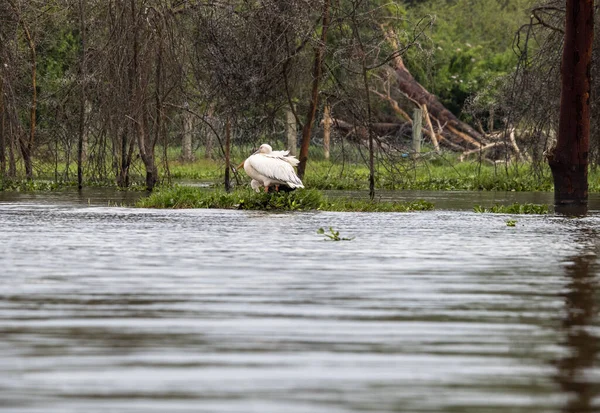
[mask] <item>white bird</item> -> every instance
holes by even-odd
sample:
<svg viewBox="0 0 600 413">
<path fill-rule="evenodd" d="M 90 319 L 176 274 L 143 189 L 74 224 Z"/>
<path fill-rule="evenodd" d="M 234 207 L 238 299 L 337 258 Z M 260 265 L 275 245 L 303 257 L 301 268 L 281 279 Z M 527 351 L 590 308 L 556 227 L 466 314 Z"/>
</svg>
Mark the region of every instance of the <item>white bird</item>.
<svg viewBox="0 0 600 413">
<path fill-rule="evenodd" d="M 273 151 L 271 146 L 267 144 L 262 144 L 259 149 L 244 161 L 238 168 L 243 165 L 245 171 L 252 179 L 251 186 L 256 192 L 260 192 L 260 187 L 263 186 L 266 193 L 270 185 L 275 185 L 277 191 L 280 185 L 285 185 L 291 188 L 304 188 L 303 183 L 294 171 L 294 167 L 298 165 L 299 161 L 287 151 Z"/>
</svg>

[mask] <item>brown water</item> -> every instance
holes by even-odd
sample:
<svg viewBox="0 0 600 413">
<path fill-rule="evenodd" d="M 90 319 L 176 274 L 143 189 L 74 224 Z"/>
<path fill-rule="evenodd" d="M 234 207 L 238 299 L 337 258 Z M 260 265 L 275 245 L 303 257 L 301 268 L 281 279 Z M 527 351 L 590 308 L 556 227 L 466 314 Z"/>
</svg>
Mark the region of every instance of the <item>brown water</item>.
<svg viewBox="0 0 600 413">
<path fill-rule="evenodd" d="M 551 216 L 512 216 L 471 213 L 473 204 L 552 201 L 550 194 L 434 193 L 395 193 L 398 198 L 426 197 L 444 210 L 419 213 L 274 213 L 213 210 L 142 210 L 104 205 L 132 201 L 125 195 L 92 191 L 79 195 L 71 192 L 39 196 L 0 194 L 0 412 L 503 412 L 600 412 L 599 227 L 598 198 L 592 200 L 590 217 L 573 219 Z M 332 226 L 352 242 L 326 242 L 315 229 Z M 506 227 L 507 218 L 517 219 L 516 228 Z"/>
</svg>

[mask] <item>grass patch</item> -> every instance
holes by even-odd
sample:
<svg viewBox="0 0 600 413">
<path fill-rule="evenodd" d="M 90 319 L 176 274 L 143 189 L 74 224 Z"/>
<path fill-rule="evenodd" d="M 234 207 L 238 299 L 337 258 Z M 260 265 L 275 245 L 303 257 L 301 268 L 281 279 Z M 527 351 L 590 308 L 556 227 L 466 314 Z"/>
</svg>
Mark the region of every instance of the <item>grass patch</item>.
<svg viewBox="0 0 600 413">
<path fill-rule="evenodd" d="M 460 161 L 458 155 L 448 152 L 440 154 L 424 153 L 418 160 L 411 157 L 378 158 L 376 163 L 375 184 L 376 189 L 398 190 L 487 191 L 553 191 L 553 182 L 549 167 L 544 163 L 537 165 L 525 162 L 493 165 L 475 160 Z M 368 190 L 369 170 L 359 152 L 352 149 L 333 148 L 330 160 L 323 159 L 322 149 L 311 146 L 309 159 L 303 181 L 307 188 L 326 190 Z M 195 152 L 195 162 L 183 162 L 180 157 L 181 148 L 168 148 L 169 176 L 175 180 L 189 180 L 209 182 L 219 186 L 224 178 L 225 166 L 217 147 L 214 152 L 217 159 L 206 158 L 202 149 Z M 17 175 L 23 180 L 10 183 L 0 181 L 0 190 L 43 191 L 76 185 L 76 166 L 73 161 L 67 165 L 62 159 L 57 163 L 39 160 L 35 165 L 35 184 L 25 183 L 24 174 Z M 114 186 L 114 166 L 107 160 L 100 178 L 90 167 L 84 169 L 84 186 Z M 130 169 L 130 181 L 143 186 L 145 177 L 144 166 L 136 157 Z M 591 166 L 589 172 L 589 192 L 600 192 L 600 168 Z M 251 145 L 232 148 L 232 162 L 235 166 L 251 153 Z M 167 172 L 162 148 L 157 148 L 157 165 L 161 179 L 166 180 Z M 250 182 L 243 169 L 233 180 L 239 184 Z"/>
<path fill-rule="evenodd" d="M 58 191 L 70 188 L 77 188 L 78 185 L 77 181 L 70 181 L 32 180 L 5 179 L 4 180 L 0 179 L 0 191 L 23 192 L 41 192 Z M 130 191 L 142 191 L 146 190 L 146 184 L 134 182 L 127 188 L 120 188 L 112 181 L 104 181 L 86 182 L 82 185 L 86 188 L 113 188 L 117 190 Z"/>
<path fill-rule="evenodd" d="M 532 165 L 524 163 L 510 165 L 508 168 L 468 161 L 460 162 L 448 154 L 446 159 L 441 157 L 425 160 L 402 159 L 392 164 L 379 162 L 376 167 L 375 182 L 376 189 L 401 190 L 455 190 L 518 191 L 553 191 L 553 184 L 549 168 L 543 165 L 541 169 L 535 169 Z M 366 165 L 358 161 L 322 160 L 310 159 L 308 163 L 303 182 L 307 188 L 326 190 L 368 190 L 369 171 Z M 171 177 L 177 179 L 209 180 L 215 182 L 223 181 L 224 169 L 222 162 L 204 159 L 200 159 L 192 163 L 185 164 L 175 160 L 170 165 Z M 590 170 L 590 192 L 600 191 L 600 173 Z M 242 181 L 249 180 L 244 172 L 240 171 L 239 177 Z"/>
<path fill-rule="evenodd" d="M 548 214 L 549 209 L 548 205 L 542 204 L 537 204 L 527 203 L 523 204 L 515 203 L 511 205 L 495 205 L 489 208 L 486 208 L 480 205 L 474 206 L 474 212 L 479 213 L 491 213 L 514 214 Z"/>
<path fill-rule="evenodd" d="M 418 160 L 411 157 L 378 158 L 376 164 L 375 185 L 377 189 L 398 190 L 419 190 L 514 191 L 553 191 L 553 184 L 549 167 L 544 163 L 536 166 L 530 163 L 490 164 L 472 160 L 461 162 L 456 154 L 446 152 L 441 154 L 425 153 Z M 326 190 L 368 190 L 369 171 L 360 153 L 351 149 L 333 149 L 330 160 L 323 159 L 321 148 L 311 147 L 306 173 L 303 180 L 307 188 Z M 22 172 L 18 176 L 23 180 L 0 182 L 0 190 L 40 191 L 57 189 L 76 185 L 76 166 L 73 161 L 67 165 L 63 159 L 57 163 L 39 160 L 34 166 L 36 180 L 34 184 L 27 183 Z M 217 147 L 213 153 L 218 159 L 206 159 L 202 150 L 195 152 L 195 162 L 187 163 L 180 160 L 181 148 L 169 148 L 167 156 L 169 167 L 169 175 L 172 179 L 202 181 L 220 185 L 224 178 L 224 162 Z M 97 171 L 93 173 L 91 167 L 84 168 L 84 186 L 114 186 L 114 166 L 107 160 L 101 174 Z M 143 187 L 145 174 L 143 163 L 136 157 L 130 169 L 130 181 Z M 600 192 L 600 168 L 591 166 L 589 172 L 589 192 Z M 232 161 L 235 166 L 251 153 L 251 145 L 232 148 Z M 157 148 L 157 165 L 161 179 L 166 180 L 167 172 L 162 148 Z M 231 179 L 238 183 L 248 183 L 250 179 L 243 170 Z"/>
<path fill-rule="evenodd" d="M 337 199 L 330 200 L 320 208 L 322 210 L 344 212 L 404 212 L 423 211 L 434 210 L 434 204 L 424 200 L 419 200 L 404 202 L 375 201 L 344 198 L 335 198 Z"/>
<path fill-rule="evenodd" d="M 181 186 L 161 188 L 147 197 L 140 199 L 135 206 L 142 208 L 212 208 L 252 210 L 291 211 L 303 211 L 312 210 L 350 212 L 405 212 L 429 210 L 433 209 L 433 204 L 427 201 L 399 202 L 389 202 L 343 199 L 330 199 L 322 195 L 320 191 L 312 189 L 302 189 L 289 192 L 271 193 L 257 192 L 247 189 L 239 189 L 229 193 L 223 191 Z"/>
</svg>

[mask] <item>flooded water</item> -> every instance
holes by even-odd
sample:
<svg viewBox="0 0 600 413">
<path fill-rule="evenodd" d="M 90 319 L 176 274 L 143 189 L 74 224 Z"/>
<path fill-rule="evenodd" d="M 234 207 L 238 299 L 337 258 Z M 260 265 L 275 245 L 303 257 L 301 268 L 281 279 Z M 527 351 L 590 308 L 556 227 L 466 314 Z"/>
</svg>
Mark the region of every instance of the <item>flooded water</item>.
<svg viewBox="0 0 600 413">
<path fill-rule="evenodd" d="M 92 192 L 80 195 L 67 193 L 40 196 L 0 194 L 0 412 L 113 412 L 476 412 L 600 412 L 599 236 L 598 198 L 593 199 L 590 217 L 574 219 L 551 216 L 509 216 L 471 213 L 473 204 L 524 202 L 551 202 L 551 195 L 442 193 L 400 193 L 399 198 L 426 197 L 442 210 L 418 213 L 272 213 L 217 210 L 147 210 L 108 206 L 106 194 Z M 353 241 L 327 242 L 315 230 L 330 226 Z M 117 193 L 110 203 L 131 202 Z M 515 228 L 505 225 L 509 217 L 517 220 Z M 548 195 L 548 201 L 533 200 Z"/>
</svg>

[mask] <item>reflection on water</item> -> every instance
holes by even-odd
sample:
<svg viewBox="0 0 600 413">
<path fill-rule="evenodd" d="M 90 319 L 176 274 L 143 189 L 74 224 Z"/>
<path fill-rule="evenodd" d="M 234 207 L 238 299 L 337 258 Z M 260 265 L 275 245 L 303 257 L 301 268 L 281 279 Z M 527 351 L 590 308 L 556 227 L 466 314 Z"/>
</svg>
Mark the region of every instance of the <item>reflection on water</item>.
<svg viewBox="0 0 600 413">
<path fill-rule="evenodd" d="M 600 340 L 598 336 L 598 285 L 599 281 L 598 266 L 599 241 L 597 229 L 584 228 L 581 232 L 581 237 L 577 240 L 581 247 L 581 252 L 570 259 L 565 268 L 565 275 L 567 279 L 565 298 L 565 315 L 562 325 L 565 335 L 563 346 L 568 350 L 566 356 L 560 359 L 557 364 L 558 370 L 557 381 L 563 391 L 570 395 L 564 411 L 570 413 L 594 412 L 599 410 L 598 397 L 600 393 L 600 384 L 594 375 L 600 347 Z"/>
<path fill-rule="evenodd" d="M 516 216 L 516 228 L 506 227 L 507 215 L 473 214 L 469 208 L 408 214 L 324 213 L 275 213 L 214 210 L 146 210 L 104 207 L 100 199 L 89 208 L 86 200 L 34 199 L 25 196 L 0 205 L 0 412 L 36 413 L 103 412 L 454 412 L 481 413 L 598 411 L 600 376 L 598 361 L 598 298 L 597 237 L 600 215 L 577 219 L 548 216 Z M 353 242 L 324 242 L 315 229 L 331 226 Z M 462 195 L 462 204 L 483 202 Z"/>
</svg>

